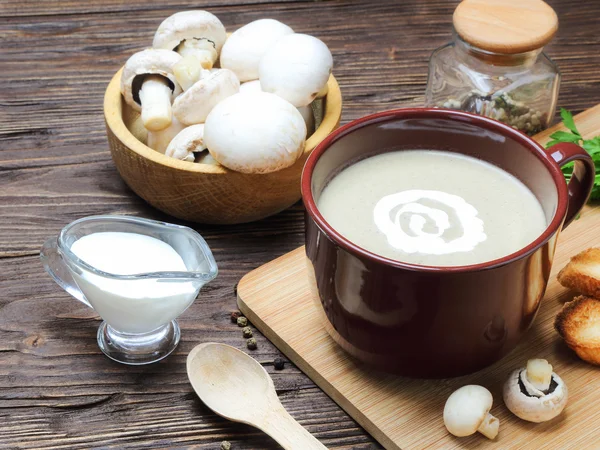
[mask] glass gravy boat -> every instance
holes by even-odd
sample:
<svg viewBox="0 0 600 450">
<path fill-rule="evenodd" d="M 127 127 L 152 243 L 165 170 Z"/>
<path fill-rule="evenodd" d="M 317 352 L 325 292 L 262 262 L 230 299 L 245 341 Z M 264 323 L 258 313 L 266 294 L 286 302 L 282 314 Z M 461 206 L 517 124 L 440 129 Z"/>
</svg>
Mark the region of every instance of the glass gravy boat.
<svg viewBox="0 0 600 450">
<path fill-rule="evenodd" d="M 193 303 L 203 285 L 214 279 L 218 272 L 216 262 L 205 240 L 191 228 L 136 217 L 107 215 L 88 217 L 75 221 L 63 228 L 58 237 L 49 238 L 43 246 L 40 256 L 45 269 L 62 288 L 78 300 L 95 310 L 104 320 L 98 330 L 97 338 L 100 348 L 109 358 L 125 364 L 138 365 L 156 362 L 168 356 L 176 347 L 180 338 L 180 328 L 175 319 Z M 125 232 L 146 235 L 163 241 L 171 246 L 182 258 L 188 271 L 182 272 L 161 272 L 120 275 L 103 272 L 81 260 L 71 250 L 72 244 L 83 236 L 101 232 Z"/>
</svg>

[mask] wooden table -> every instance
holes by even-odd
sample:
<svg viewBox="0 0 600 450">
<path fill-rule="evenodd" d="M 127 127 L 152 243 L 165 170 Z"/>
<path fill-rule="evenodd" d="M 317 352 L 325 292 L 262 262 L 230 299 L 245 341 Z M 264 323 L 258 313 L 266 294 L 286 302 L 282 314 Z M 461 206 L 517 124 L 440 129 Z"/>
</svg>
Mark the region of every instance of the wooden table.
<svg viewBox="0 0 600 450">
<path fill-rule="evenodd" d="M 96 0 L 92 1 L 2 0 L 0 7 L 0 407 L 0 448 L 218 448 L 221 440 L 230 440 L 235 448 L 275 448 L 273 441 L 251 428 L 231 423 L 212 414 L 195 396 L 185 374 L 185 356 L 198 342 L 217 341 L 246 349 L 239 328 L 229 322 L 230 311 L 236 308 L 234 286 L 245 273 L 303 244 L 303 210 L 300 204 L 270 219 L 241 226 L 194 226 L 207 240 L 220 267 L 220 276 L 202 290 L 199 300 L 181 317 L 182 341 L 175 354 L 159 364 L 143 367 L 128 367 L 114 363 L 102 355 L 95 341 L 99 317 L 62 291 L 43 270 L 38 255 L 43 241 L 77 218 L 94 214 L 129 214 L 177 222 L 146 205 L 128 189 L 115 170 L 107 148 L 102 111 L 103 92 L 111 76 L 133 52 L 150 45 L 154 30 L 164 17 L 190 6 L 211 10 L 231 30 L 258 18 L 273 17 L 327 42 L 334 54 L 336 74 L 344 96 L 343 123 L 378 110 L 422 104 L 430 52 L 451 39 L 451 16 L 457 0 L 349 1 L 270 1 L 262 0 L 200 1 Z M 600 16 L 600 3 L 596 0 L 549 0 L 561 19 L 559 34 L 547 51 L 562 69 L 563 79 L 559 105 L 578 112 L 600 102 L 600 42 L 597 23 Z M 281 399 L 289 412 L 329 448 L 378 448 L 374 441 L 309 379 L 289 363 L 283 371 L 273 370 L 273 359 L 281 354 L 267 340 L 257 335 L 258 347 L 252 354 L 271 373 Z"/>
</svg>

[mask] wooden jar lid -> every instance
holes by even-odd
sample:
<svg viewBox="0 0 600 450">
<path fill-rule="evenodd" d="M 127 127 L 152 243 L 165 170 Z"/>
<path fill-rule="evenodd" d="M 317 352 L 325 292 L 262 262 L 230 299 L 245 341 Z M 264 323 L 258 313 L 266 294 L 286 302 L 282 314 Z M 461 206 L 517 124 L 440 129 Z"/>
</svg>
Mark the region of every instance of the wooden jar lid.
<svg viewBox="0 0 600 450">
<path fill-rule="evenodd" d="M 453 18 L 454 27 L 459 36 L 468 43 L 478 48 L 491 52 L 509 54 L 521 53 L 541 48 L 552 39 L 558 28 L 558 19 L 554 10 L 542 0 L 463 0 L 455 10 Z"/>
</svg>

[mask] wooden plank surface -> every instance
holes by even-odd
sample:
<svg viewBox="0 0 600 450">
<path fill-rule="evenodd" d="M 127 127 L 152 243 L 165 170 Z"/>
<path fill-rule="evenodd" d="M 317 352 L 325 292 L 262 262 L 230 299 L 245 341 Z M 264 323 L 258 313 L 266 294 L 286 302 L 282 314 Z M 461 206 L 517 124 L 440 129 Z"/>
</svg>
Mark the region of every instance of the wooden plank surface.
<svg viewBox="0 0 600 450">
<path fill-rule="evenodd" d="M 303 246 L 251 272 L 240 281 L 238 288 L 238 303 L 242 312 L 280 349 L 387 449 L 455 448 L 459 449 L 480 448 L 579 449 L 600 447 L 600 384 L 598 368 L 581 361 L 565 346 L 553 327 L 554 318 L 564 302 L 572 299 L 574 295 L 557 282 L 556 275 L 573 255 L 590 246 L 600 246 L 600 206 L 586 207 L 579 219 L 573 222 L 560 236 L 549 285 L 534 324 L 514 351 L 492 366 L 469 376 L 440 380 L 409 379 L 377 372 L 349 357 L 328 335 L 322 323 L 324 316 L 316 307 L 309 287 Z M 546 358 L 569 387 L 569 401 L 567 409 L 559 418 L 540 424 L 524 422 L 509 412 L 502 401 L 502 387 L 511 372 L 518 367 L 523 367 L 529 358 Z M 448 433 L 443 424 L 442 413 L 446 399 L 455 389 L 468 384 L 482 385 L 492 392 L 494 403 L 491 413 L 500 419 L 500 434 L 494 442 L 477 433 L 471 437 L 458 439 Z M 576 117 L 578 128 L 585 139 L 600 134 L 600 104 Z M 557 128 L 537 136 L 538 141 L 546 143 L 548 135 Z"/>
<path fill-rule="evenodd" d="M 111 362 L 100 353 L 94 338 L 99 319 L 60 290 L 42 270 L 38 257 L 42 242 L 72 220 L 91 214 L 120 213 L 178 222 L 148 207 L 124 185 L 113 166 L 107 146 L 102 115 L 102 96 L 109 79 L 132 52 L 148 46 L 155 29 L 163 18 L 186 7 L 206 8 L 218 15 L 230 30 L 257 18 L 271 17 L 284 21 L 298 31 L 317 35 L 331 47 L 344 99 L 343 123 L 374 111 L 422 104 L 429 54 L 451 38 L 451 14 L 458 0 L 351 1 L 273 1 L 261 0 L 197 1 L 97 0 L 93 1 L 1 0 L 0 9 L 0 448 L 217 448 L 221 439 L 231 440 L 235 448 L 276 448 L 273 442 L 252 429 L 219 419 L 197 400 L 185 375 L 185 355 L 199 342 L 220 341 L 245 349 L 239 330 L 228 322 L 228 312 L 236 307 L 234 286 L 245 273 L 303 244 L 303 219 L 300 205 L 259 223 L 228 227 L 194 226 L 212 246 L 221 275 L 204 289 L 198 301 L 181 317 L 182 341 L 175 355 L 155 366 L 138 368 L 124 367 Z M 600 101 L 600 39 L 597 25 L 600 3 L 595 0 L 548 0 L 560 15 L 560 31 L 547 51 L 562 68 L 563 81 L 559 104 L 579 113 Z M 259 349 L 251 353 L 271 372 L 282 401 L 295 417 L 330 448 L 377 448 L 376 444 L 356 423 L 294 366 L 288 364 L 283 372 L 273 372 L 272 360 L 281 353 L 259 334 Z"/>
</svg>

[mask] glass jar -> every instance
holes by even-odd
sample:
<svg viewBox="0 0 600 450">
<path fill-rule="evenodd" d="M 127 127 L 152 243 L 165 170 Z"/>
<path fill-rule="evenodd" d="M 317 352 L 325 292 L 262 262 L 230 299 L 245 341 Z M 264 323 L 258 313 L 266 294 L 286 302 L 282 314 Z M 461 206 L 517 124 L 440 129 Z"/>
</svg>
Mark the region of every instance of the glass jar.
<svg viewBox="0 0 600 450">
<path fill-rule="evenodd" d="M 504 47 L 505 52 L 495 51 L 481 47 L 492 41 L 488 35 L 478 39 L 482 33 L 491 33 L 489 26 L 484 30 L 480 28 L 467 29 L 466 24 L 467 18 L 461 21 L 458 8 L 454 16 L 455 31 L 454 41 L 438 49 L 432 54 L 429 65 L 429 73 L 426 91 L 426 106 L 462 110 L 479 114 L 504 122 L 530 135 L 534 135 L 547 128 L 552 122 L 557 102 L 560 80 L 560 73 L 558 68 L 548 56 L 544 54 L 541 47 L 519 52 L 518 42 L 512 42 Z M 540 44 L 547 42 L 555 33 L 546 33 L 544 40 L 539 40 Z M 503 38 L 492 35 L 496 39 L 495 44 Z M 470 0 L 464 0 L 463 4 L 468 4 Z"/>
</svg>

